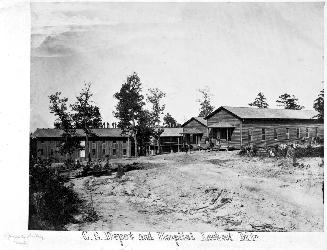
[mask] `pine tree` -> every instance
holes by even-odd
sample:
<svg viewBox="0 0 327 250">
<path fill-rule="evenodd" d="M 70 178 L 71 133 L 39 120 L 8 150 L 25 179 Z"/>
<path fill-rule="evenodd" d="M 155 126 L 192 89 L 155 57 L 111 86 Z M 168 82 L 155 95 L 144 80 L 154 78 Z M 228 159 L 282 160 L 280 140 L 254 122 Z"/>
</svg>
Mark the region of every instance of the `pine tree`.
<svg viewBox="0 0 327 250">
<path fill-rule="evenodd" d="M 319 94 L 317 98 L 318 99 L 315 99 L 313 107 L 318 113 L 317 117 L 319 121 L 324 121 L 324 89 L 322 89 Z"/>
<path fill-rule="evenodd" d="M 177 121 L 168 113 L 164 116 L 163 121 L 164 127 L 168 127 L 175 128 L 177 127 Z"/>
<path fill-rule="evenodd" d="M 254 102 L 247 104 L 250 106 L 254 106 L 260 108 L 268 108 L 269 105 L 268 104 L 266 101 L 266 98 L 262 92 L 259 92 L 257 96 L 254 101 Z"/>
<path fill-rule="evenodd" d="M 305 107 L 298 104 L 298 100 L 293 94 L 292 96 L 286 93 L 282 95 L 280 95 L 278 100 L 276 100 L 278 106 L 284 107 L 284 109 L 300 110 L 304 108 Z"/>
</svg>

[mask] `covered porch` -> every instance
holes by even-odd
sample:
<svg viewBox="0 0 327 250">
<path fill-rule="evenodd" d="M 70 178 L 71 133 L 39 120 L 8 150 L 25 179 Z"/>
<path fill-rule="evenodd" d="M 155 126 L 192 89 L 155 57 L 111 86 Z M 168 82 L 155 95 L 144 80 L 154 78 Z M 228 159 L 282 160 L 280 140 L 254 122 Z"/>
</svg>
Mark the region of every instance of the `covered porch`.
<svg viewBox="0 0 327 250">
<path fill-rule="evenodd" d="M 184 131 L 182 132 L 183 136 L 183 141 L 185 144 L 192 145 L 197 145 L 201 144 L 201 140 L 203 136 L 203 132 L 195 128 L 184 128 Z"/>
<path fill-rule="evenodd" d="M 219 123 L 215 123 L 208 126 L 208 131 L 209 137 L 214 146 L 218 146 L 223 149 L 227 149 L 229 148 L 232 137 L 235 127 L 234 125 L 227 122 L 217 122 Z"/>
</svg>

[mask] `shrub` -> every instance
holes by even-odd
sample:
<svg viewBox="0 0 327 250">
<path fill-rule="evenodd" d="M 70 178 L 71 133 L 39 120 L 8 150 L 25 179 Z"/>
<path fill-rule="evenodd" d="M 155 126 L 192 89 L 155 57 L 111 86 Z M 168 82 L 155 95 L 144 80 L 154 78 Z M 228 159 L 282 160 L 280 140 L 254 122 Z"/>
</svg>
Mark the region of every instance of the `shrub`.
<svg viewBox="0 0 327 250">
<path fill-rule="evenodd" d="M 29 223 L 28 228 L 31 230 L 62 230 L 64 225 L 73 220 L 73 214 L 78 211 L 78 206 L 81 202 L 74 191 L 70 187 L 66 187 L 62 179 L 45 165 L 36 165 L 30 168 L 29 205 Z"/>
<path fill-rule="evenodd" d="M 288 149 L 288 146 L 285 144 L 278 144 L 274 146 L 275 152 L 275 156 L 278 157 L 286 157 Z"/>
<path fill-rule="evenodd" d="M 305 147 L 297 147 L 295 150 L 295 156 L 299 158 L 300 157 L 323 157 L 324 155 L 324 146 L 313 147 L 310 145 L 309 145 Z"/>
<path fill-rule="evenodd" d="M 249 145 L 245 146 L 242 146 L 240 150 L 239 155 L 254 156 L 256 156 L 258 152 L 258 150 L 257 146 L 253 145 Z"/>
<path fill-rule="evenodd" d="M 277 144 L 266 149 L 269 157 L 292 157 L 296 158 L 303 157 L 323 157 L 324 155 L 324 146 L 314 146 L 310 145 L 310 144 L 306 146 L 297 144 L 295 143 L 291 143 L 293 144 Z M 258 149 L 254 146 L 244 146 L 246 147 L 242 147 L 239 153 L 241 155 L 253 156 L 257 156 L 258 154 Z"/>
</svg>

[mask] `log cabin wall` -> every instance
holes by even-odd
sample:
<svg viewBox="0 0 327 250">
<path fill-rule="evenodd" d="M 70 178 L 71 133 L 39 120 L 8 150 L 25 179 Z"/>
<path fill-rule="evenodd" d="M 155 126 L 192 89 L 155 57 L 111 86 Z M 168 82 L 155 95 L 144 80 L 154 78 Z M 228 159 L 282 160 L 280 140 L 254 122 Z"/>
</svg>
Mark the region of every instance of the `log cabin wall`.
<svg viewBox="0 0 327 250">
<path fill-rule="evenodd" d="M 308 141 L 314 137 L 318 137 L 323 139 L 324 135 L 324 128 L 322 123 L 318 123 L 314 121 L 308 120 L 300 121 L 302 120 L 244 120 L 242 127 L 242 145 L 254 144 L 261 147 L 269 146 L 277 144 L 294 142 L 298 142 L 305 137 Z M 262 140 L 262 129 L 265 129 L 265 140 Z M 249 141 L 249 134 L 252 130 L 252 139 L 253 140 Z M 308 129 L 309 136 L 307 139 L 307 130 Z M 289 132 L 289 135 L 287 135 L 287 128 Z M 299 128 L 299 134 L 297 133 Z M 277 140 L 275 137 L 277 134 Z"/>
<path fill-rule="evenodd" d="M 235 127 L 231 135 L 231 139 L 229 142 L 230 147 L 235 147 L 233 148 L 239 149 L 241 146 L 241 124 L 242 124 L 241 120 L 229 112 L 225 110 L 220 110 L 220 111 L 214 114 L 214 115 L 207 119 L 208 125 L 208 127 L 213 124 L 221 122 L 225 122 L 229 123 Z"/>
<path fill-rule="evenodd" d="M 205 138 L 208 137 L 208 131 L 207 126 L 204 125 L 195 119 L 192 119 L 192 120 L 183 126 L 183 130 L 184 134 L 186 132 L 191 131 L 191 129 L 196 129 L 202 132 L 203 133 L 201 137 L 200 138 L 200 144 L 205 144 Z M 193 144 L 195 144 L 194 142 Z"/>
</svg>

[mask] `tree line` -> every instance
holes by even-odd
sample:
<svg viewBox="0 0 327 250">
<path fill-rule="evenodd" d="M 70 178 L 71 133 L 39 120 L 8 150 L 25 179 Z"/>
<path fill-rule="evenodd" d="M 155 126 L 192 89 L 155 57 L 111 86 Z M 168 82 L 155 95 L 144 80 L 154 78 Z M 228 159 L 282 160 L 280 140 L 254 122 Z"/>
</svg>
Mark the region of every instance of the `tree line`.
<svg viewBox="0 0 327 250">
<path fill-rule="evenodd" d="M 126 81 L 121 86 L 120 90 L 112 96 L 118 101 L 113 114 L 118 121 L 117 127 L 121 129 L 123 134 L 127 135 L 133 139 L 135 147 L 135 157 L 140 153 L 145 154 L 147 145 L 152 137 L 156 140 L 160 151 L 160 135 L 164 132 L 163 127 L 168 127 L 172 128 L 181 126 L 171 114 L 167 113 L 161 118 L 165 110 L 165 104 L 162 103 L 166 95 L 163 91 L 157 88 L 149 88 L 144 96 L 141 79 L 136 72 L 126 77 Z M 71 155 L 76 149 L 83 149 L 77 139 L 76 129 L 82 129 L 85 134 L 85 142 L 88 146 L 89 137 L 94 135 L 91 128 L 101 128 L 103 123 L 99 108 L 92 99 L 91 83 L 85 83 L 83 88 L 76 98 L 75 102 L 69 105 L 67 97 L 62 97 L 62 92 L 57 92 L 49 96 L 50 105 L 48 110 L 55 115 L 56 119 L 54 123 L 55 128 L 63 129 L 63 141 L 58 150 L 63 154 Z M 215 108 L 211 103 L 211 94 L 209 88 L 197 89 L 201 95 L 201 99 L 195 100 L 200 104 L 199 117 L 204 117 L 213 112 Z M 276 101 L 279 106 L 288 109 L 300 110 L 304 107 L 298 103 L 298 99 L 294 96 L 286 93 L 279 96 Z M 318 111 L 318 119 L 323 121 L 324 103 L 324 90 L 321 90 L 313 105 L 314 109 Z M 253 101 L 248 105 L 260 108 L 268 108 L 269 106 L 263 93 L 261 91 Z M 87 156 L 89 161 L 92 159 L 89 153 Z"/>
<path fill-rule="evenodd" d="M 179 127 L 181 126 L 172 115 L 167 112 L 162 120 L 161 118 L 164 113 L 165 106 L 162 102 L 166 94 L 158 88 L 152 88 L 148 89 L 146 95 L 143 94 L 142 83 L 136 72 L 128 76 L 126 80 L 122 85 L 119 91 L 112 96 L 118 101 L 113 112 L 114 117 L 118 119 L 117 127 L 121 129 L 123 134 L 126 134 L 134 140 L 135 150 L 136 157 L 139 153 L 144 154 L 148 143 L 152 136 L 160 144 L 159 138 L 163 131 L 161 124 L 165 127 Z M 101 128 L 103 125 L 100 109 L 96 105 L 92 98 L 91 83 L 86 83 L 73 104 L 68 104 L 68 98 L 62 96 L 62 92 L 57 92 L 49 96 L 50 105 L 49 107 L 50 113 L 53 113 L 56 118 L 53 127 L 63 130 L 62 136 L 64 140 L 59 147 L 60 154 L 68 154 L 70 159 L 73 152 L 77 149 L 83 149 L 80 143 L 77 139 L 77 129 L 82 129 L 85 134 L 85 144 L 88 145 L 89 137 L 95 135 L 92 131 L 93 128 Z M 88 152 L 87 158 L 90 162 L 91 156 Z M 147 110 L 146 105 L 147 103 L 151 108 Z"/>
<path fill-rule="evenodd" d="M 298 100 L 299 99 L 294 96 L 296 95 L 291 95 L 287 93 L 283 93 L 285 94 L 280 95 L 276 101 L 277 105 L 277 106 L 281 107 L 285 109 L 297 110 L 301 110 L 305 107 L 301 105 L 300 105 Z M 318 120 L 323 121 L 324 119 L 324 89 L 322 89 L 313 103 L 313 107 L 318 113 L 316 117 Z M 269 106 L 266 100 L 266 98 L 262 92 L 259 92 L 257 96 L 254 101 L 247 105 L 252 106 L 260 108 L 268 108 Z"/>
<path fill-rule="evenodd" d="M 202 95 L 202 100 L 197 100 L 200 104 L 200 108 L 199 117 L 205 117 L 211 113 L 215 109 L 211 102 L 211 96 L 210 91 L 208 87 L 198 90 Z M 278 107 L 281 107 L 285 109 L 300 110 L 304 108 L 304 106 L 300 105 L 298 99 L 295 95 L 291 95 L 287 93 L 283 93 L 285 94 L 280 95 L 276 101 Z M 318 113 L 316 117 L 320 121 L 324 121 L 324 89 L 322 89 L 318 95 L 318 97 L 314 100 L 313 107 Z M 266 98 L 262 92 L 259 92 L 254 101 L 248 104 L 250 106 L 260 108 L 267 108 L 270 106 L 267 102 Z"/>
</svg>

